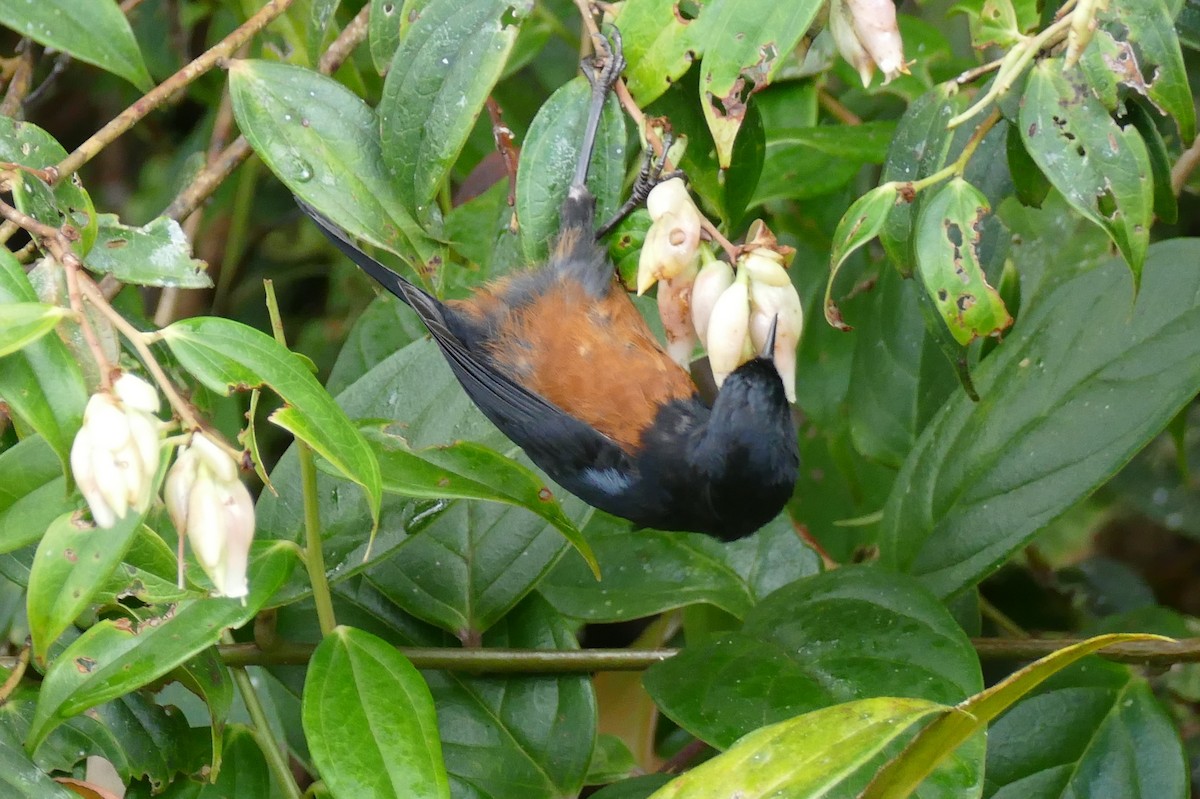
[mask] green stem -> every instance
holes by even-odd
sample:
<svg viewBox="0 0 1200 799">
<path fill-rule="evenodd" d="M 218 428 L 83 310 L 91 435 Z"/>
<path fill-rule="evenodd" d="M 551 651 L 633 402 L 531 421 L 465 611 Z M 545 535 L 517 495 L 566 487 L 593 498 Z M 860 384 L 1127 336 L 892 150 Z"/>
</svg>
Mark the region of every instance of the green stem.
<svg viewBox="0 0 1200 799">
<path fill-rule="evenodd" d="M 264 710 L 249 676 L 243 667 L 233 667 L 231 672 L 253 724 L 252 732 L 260 748 L 284 795 L 290 799 L 302 799 L 302 794 L 293 776 L 284 748 L 274 739 Z"/>
</svg>

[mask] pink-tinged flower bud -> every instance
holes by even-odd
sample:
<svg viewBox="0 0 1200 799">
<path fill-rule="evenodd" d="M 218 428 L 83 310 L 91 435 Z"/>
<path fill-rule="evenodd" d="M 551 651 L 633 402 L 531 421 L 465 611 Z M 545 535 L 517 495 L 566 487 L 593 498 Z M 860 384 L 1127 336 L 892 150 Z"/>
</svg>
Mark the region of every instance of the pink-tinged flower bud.
<svg viewBox="0 0 1200 799">
<path fill-rule="evenodd" d="M 125 373 L 114 384 L 113 393 L 102 391 L 93 395 L 85 408 L 83 423 L 73 442 L 70 460 L 73 474 L 97 525 L 104 528 L 111 527 L 131 510 L 140 514 L 149 507 L 160 460 L 161 424 L 151 411 L 159 405 L 156 391 L 146 382 Z"/>
<path fill-rule="evenodd" d="M 692 320 L 694 328 L 700 339 L 701 344 L 707 347 L 707 331 L 714 307 L 721 294 L 733 284 L 735 278 L 733 268 L 729 263 L 716 259 L 707 248 L 702 248 L 702 258 L 705 262 L 694 282 L 691 295 Z"/>
<path fill-rule="evenodd" d="M 200 431 L 193 434 L 190 444 L 181 447 L 175 463 L 168 473 L 164 493 L 167 509 L 178 532 L 187 537 L 197 561 L 210 579 L 219 595 L 234 598 L 244 597 L 248 592 L 246 573 L 250 548 L 255 528 L 254 506 L 249 492 L 238 477 L 238 467 L 234 459 Z"/>
<path fill-rule="evenodd" d="M 895 5 L 891 0 L 831 0 L 829 26 L 839 51 L 858 71 L 864 87 L 869 85 L 876 65 L 883 72 L 885 85 L 900 74 L 907 74 L 908 70 L 903 54 L 903 45 L 897 25 Z"/>
<path fill-rule="evenodd" d="M 728 376 L 742 363 L 750 358 L 753 352 L 749 336 L 750 303 L 747 274 L 743 271 L 738 274 L 734 282 L 721 294 L 713 308 L 706 335 L 707 351 L 715 382 L 719 388 Z"/>
<path fill-rule="evenodd" d="M 782 286 L 756 282 L 752 276 L 750 282 L 750 297 L 752 309 L 750 336 L 756 350 L 761 352 L 767 341 L 772 323 L 776 325 L 774 347 L 771 356 L 774 364 L 781 377 L 789 402 L 795 402 L 796 354 L 803 325 L 803 308 L 798 294 L 790 282 Z"/>
<path fill-rule="evenodd" d="M 695 265 L 691 265 L 680 274 L 663 280 L 659 284 L 657 299 L 659 312 L 666 337 L 668 355 L 687 370 L 698 338 L 691 322 L 693 288 L 698 271 Z"/>
</svg>

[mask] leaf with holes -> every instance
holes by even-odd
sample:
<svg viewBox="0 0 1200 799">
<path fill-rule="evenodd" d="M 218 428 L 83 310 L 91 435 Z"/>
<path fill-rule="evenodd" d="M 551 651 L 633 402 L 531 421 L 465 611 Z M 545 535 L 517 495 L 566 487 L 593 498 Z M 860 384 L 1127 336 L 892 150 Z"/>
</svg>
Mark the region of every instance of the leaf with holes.
<svg viewBox="0 0 1200 799">
<path fill-rule="evenodd" d="M 697 46 L 693 32 L 701 24 L 681 17 L 678 0 L 647 0 L 642 2 L 619 4 L 615 23 L 621 32 L 628 65 L 624 73 L 627 87 L 641 108 L 656 100 L 684 75 L 695 58 Z"/>
<path fill-rule="evenodd" d="M 979 247 L 983 218 L 990 210 L 986 199 L 980 191 L 962 178 L 955 178 L 940 188 L 927 200 L 917 219 L 915 248 L 919 277 L 948 329 L 960 345 L 965 346 L 980 337 L 998 335 L 1012 324 L 1012 319 L 997 291 L 988 284 L 980 260 Z"/>
<path fill-rule="evenodd" d="M 842 319 L 841 314 L 832 298 L 833 285 L 838 272 L 848 256 L 879 234 L 896 204 L 899 186 L 895 183 L 889 182 L 877 187 L 861 197 L 852 204 L 839 222 L 833 236 L 833 246 L 830 253 L 830 274 L 826 284 L 824 303 L 825 318 L 829 324 L 843 330 L 852 329 Z"/>
<path fill-rule="evenodd" d="M 1082 81 L 1078 69 L 1064 73 L 1061 58 L 1040 61 L 1031 71 L 1021 103 L 1020 124 L 1022 139 L 1034 161 L 1077 211 L 1104 229 L 1117 245 L 1139 284 L 1153 216 L 1153 193 L 1151 164 L 1145 143 L 1134 127 L 1123 128 L 1112 120 L 1107 110 Z"/>
<path fill-rule="evenodd" d="M 750 95 L 768 85 L 809 27 L 823 3 L 818 0 L 797 0 L 788 4 L 772 0 L 744 0 L 717 5 L 699 20 L 702 30 L 693 34 L 703 40 L 703 56 L 700 77 L 700 100 L 715 143 L 720 166 L 727 169 L 731 164 L 734 142 L 745 116 Z"/>
<path fill-rule="evenodd" d="M 111 274 L 121 282 L 149 286 L 186 288 L 210 288 L 213 284 L 206 271 L 206 263 L 192 257 L 191 245 L 178 222 L 162 216 L 141 227 L 121 225 L 115 215 L 101 214 L 98 221 L 99 227 L 95 243 L 85 261 L 89 269 L 100 274 Z"/>
</svg>

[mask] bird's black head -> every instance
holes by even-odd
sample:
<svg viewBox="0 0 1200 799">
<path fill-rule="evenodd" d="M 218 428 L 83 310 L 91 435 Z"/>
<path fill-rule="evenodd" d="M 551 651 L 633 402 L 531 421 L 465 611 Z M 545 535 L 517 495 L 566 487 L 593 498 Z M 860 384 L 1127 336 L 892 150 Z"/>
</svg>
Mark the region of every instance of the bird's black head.
<svg viewBox="0 0 1200 799">
<path fill-rule="evenodd" d="M 720 527 L 712 531 L 726 539 L 738 538 L 753 532 L 778 514 L 790 497 L 797 477 L 799 458 L 796 431 L 782 381 L 771 361 L 765 358 L 755 358 L 741 366 L 726 378 L 717 396 L 707 423 L 695 442 L 691 456 L 695 468 L 706 476 L 711 506 L 720 521 Z"/>
</svg>

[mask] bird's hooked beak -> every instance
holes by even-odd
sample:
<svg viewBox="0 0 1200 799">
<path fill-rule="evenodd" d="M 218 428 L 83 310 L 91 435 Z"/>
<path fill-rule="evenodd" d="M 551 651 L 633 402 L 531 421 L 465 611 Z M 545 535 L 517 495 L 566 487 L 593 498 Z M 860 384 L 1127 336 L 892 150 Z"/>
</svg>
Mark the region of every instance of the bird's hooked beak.
<svg viewBox="0 0 1200 799">
<path fill-rule="evenodd" d="M 759 357 L 774 362 L 774 352 L 779 315 L 775 314 L 772 319 L 771 325 L 763 347 L 760 353 Z"/>
</svg>

